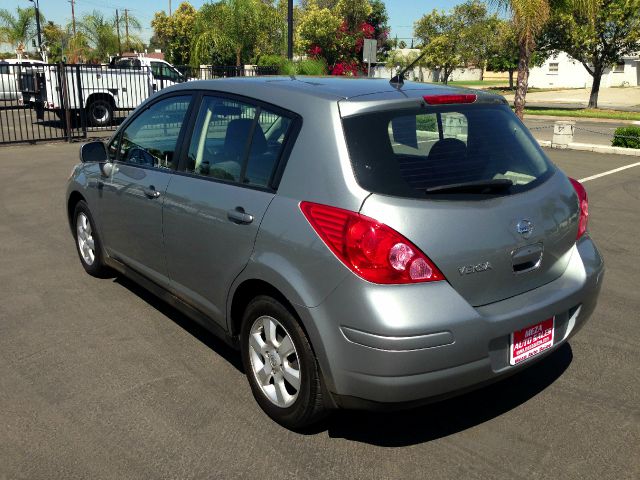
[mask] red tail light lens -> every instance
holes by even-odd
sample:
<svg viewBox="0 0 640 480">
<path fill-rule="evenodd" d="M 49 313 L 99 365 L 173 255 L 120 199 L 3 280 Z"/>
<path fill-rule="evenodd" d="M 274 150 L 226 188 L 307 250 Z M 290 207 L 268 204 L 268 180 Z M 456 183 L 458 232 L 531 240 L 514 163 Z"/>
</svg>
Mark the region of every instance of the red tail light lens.
<svg viewBox="0 0 640 480">
<path fill-rule="evenodd" d="M 351 211 L 309 202 L 301 202 L 300 207 L 304 215 L 319 236 L 335 255 L 350 269 L 362 278 L 373 283 L 384 284 L 402 284 L 445 280 L 444 276 L 427 256 L 414 245 L 393 229 L 373 219 Z"/>
<path fill-rule="evenodd" d="M 578 181 L 572 178 L 569 178 L 578 196 L 580 213 L 579 223 L 578 227 L 577 240 L 585 233 L 587 229 L 589 213 L 588 212 L 588 199 L 586 191 L 583 185 Z"/>
<path fill-rule="evenodd" d="M 477 94 L 449 94 L 447 95 L 427 95 L 423 96 L 423 98 L 427 104 L 432 105 L 455 104 L 463 104 L 474 103 L 477 98 Z"/>
</svg>

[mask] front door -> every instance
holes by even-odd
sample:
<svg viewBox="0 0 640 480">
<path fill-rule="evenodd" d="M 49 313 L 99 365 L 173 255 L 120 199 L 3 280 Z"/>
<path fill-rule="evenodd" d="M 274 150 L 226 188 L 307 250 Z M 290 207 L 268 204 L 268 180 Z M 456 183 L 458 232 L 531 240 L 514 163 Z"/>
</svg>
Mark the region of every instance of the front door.
<svg viewBox="0 0 640 480">
<path fill-rule="evenodd" d="M 164 195 L 172 178 L 177 162 L 176 149 L 191 98 L 190 94 L 168 97 L 153 104 L 131 121 L 109 146 L 110 155 L 116 159 L 112 176 L 103 183 L 100 207 L 105 247 L 109 255 L 123 262 L 159 284 L 168 285 L 167 273 L 163 250 L 162 207 L 165 200 Z"/>
<path fill-rule="evenodd" d="M 186 164 L 173 178 L 167 191 L 164 214 L 165 237 L 168 268 L 172 289 L 182 297 L 188 298 L 194 306 L 225 328 L 225 306 L 230 285 L 249 261 L 262 218 L 275 194 L 272 185 L 272 178 L 281 155 L 285 137 L 291 123 L 290 118 L 241 101 L 205 95 L 202 101 L 189 147 Z"/>
</svg>

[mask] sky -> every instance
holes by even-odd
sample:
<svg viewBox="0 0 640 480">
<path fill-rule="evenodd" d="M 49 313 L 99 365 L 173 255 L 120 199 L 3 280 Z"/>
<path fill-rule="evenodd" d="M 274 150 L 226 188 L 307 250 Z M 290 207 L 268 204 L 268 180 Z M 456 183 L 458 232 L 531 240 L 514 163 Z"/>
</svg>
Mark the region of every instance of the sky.
<svg viewBox="0 0 640 480">
<path fill-rule="evenodd" d="M 390 17 L 391 37 L 397 36 L 409 43 L 413 32 L 413 24 L 424 14 L 434 9 L 448 10 L 462 1 L 426 0 L 384 0 Z M 115 15 L 115 9 L 123 10 L 127 7 L 133 15 L 140 20 L 144 27 L 141 36 L 147 42 L 152 34 L 150 23 L 156 11 L 169 9 L 169 0 L 76 0 L 75 5 L 76 17 L 96 9 L 106 14 Z M 41 14 L 48 20 L 64 25 L 71 21 L 71 6 L 69 0 L 39 0 Z M 28 0 L 0 0 L 0 7 L 14 12 L 17 7 L 33 7 L 33 3 Z M 198 9 L 207 0 L 193 0 L 189 2 Z M 173 10 L 179 5 L 179 0 L 171 0 Z"/>
</svg>

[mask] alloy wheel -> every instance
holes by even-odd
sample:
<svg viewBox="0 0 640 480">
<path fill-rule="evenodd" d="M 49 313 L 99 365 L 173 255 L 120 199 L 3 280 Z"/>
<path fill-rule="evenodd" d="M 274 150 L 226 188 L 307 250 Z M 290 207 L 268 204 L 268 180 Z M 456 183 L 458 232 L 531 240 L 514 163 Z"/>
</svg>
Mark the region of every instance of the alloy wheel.
<svg viewBox="0 0 640 480">
<path fill-rule="evenodd" d="M 281 408 L 290 407 L 296 400 L 301 387 L 300 363 L 298 354 L 292 339 L 286 329 L 274 318 L 270 316 L 261 316 L 254 321 L 249 334 L 249 355 L 252 373 L 263 394 L 275 405 Z"/>
</svg>

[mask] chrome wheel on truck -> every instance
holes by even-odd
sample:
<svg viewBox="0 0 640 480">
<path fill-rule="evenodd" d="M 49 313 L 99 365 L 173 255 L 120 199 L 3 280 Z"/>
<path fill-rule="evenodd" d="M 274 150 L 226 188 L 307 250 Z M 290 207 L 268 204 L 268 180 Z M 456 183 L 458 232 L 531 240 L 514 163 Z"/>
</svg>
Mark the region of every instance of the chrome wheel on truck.
<svg viewBox="0 0 640 480">
<path fill-rule="evenodd" d="M 89 123 L 93 126 L 108 126 L 112 123 L 113 115 L 113 106 L 108 100 L 102 99 L 98 99 L 91 101 L 87 108 L 87 116 Z"/>
</svg>

